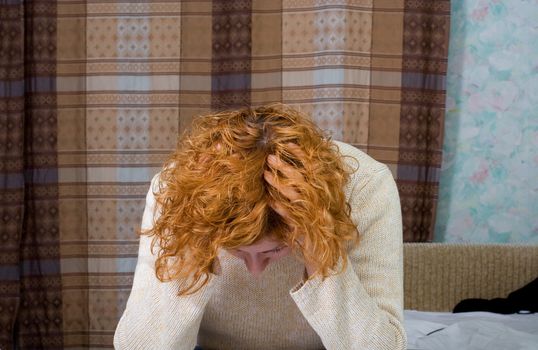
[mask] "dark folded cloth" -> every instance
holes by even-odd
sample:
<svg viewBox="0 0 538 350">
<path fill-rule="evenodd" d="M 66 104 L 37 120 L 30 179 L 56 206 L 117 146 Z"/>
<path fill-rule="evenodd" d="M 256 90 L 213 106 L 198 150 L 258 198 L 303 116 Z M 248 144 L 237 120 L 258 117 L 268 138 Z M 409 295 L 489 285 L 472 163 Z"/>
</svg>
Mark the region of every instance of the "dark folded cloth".
<svg viewBox="0 0 538 350">
<path fill-rule="evenodd" d="M 482 299 L 465 299 L 461 301 L 455 306 L 453 311 L 454 313 L 476 311 L 484 311 L 503 314 L 524 313 L 533 313 L 538 312 L 538 277 L 536 279 L 523 287 L 509 294 L 507 298 L 495 298 L 490 300 Z"/>
</svg>

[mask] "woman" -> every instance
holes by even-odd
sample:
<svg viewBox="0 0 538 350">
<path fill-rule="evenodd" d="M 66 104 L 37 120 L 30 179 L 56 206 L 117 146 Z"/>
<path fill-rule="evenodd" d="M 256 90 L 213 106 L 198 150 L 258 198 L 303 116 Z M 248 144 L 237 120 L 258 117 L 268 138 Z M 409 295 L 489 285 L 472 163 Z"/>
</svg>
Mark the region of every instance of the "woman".
<svg viewBox="0 0 538 350">
<path fill-rule="evenodd" d="M 193 349 L 197 343 L 203 349 L 405 349 L 406 337 L 403 325 L 402 225 L 398 193 L 389 169 L 352 146 L 331 140 L 309 120 L 290 108 L 277 105 L 208 115 L 197 119 L 191 131 L 181 138 L 177 149 L 153 180 L 146 198 L 138 260 L 131 293 L 115 333 L 114 342 L 116 349 Z"/>
</svg>

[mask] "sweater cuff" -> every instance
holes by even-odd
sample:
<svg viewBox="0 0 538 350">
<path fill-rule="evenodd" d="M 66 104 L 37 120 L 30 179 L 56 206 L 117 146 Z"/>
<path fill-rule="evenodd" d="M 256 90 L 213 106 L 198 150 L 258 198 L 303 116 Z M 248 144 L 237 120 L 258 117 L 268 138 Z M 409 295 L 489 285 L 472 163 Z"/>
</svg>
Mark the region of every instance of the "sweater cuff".
<svg viewBox="0 0 538 350">
<path fill-rule="evenodd" d="M 348 274 L 351 267 L 349 260 L 346 270 L 342 271 L 342 262 L 341 258 L 334 271 L 341 271 L 340 273 L 336 274 L 330 275 L 324 278 L 318 275 L 308 280 L 304 279 L 296 285 L 290 290 L 290 294 L 294 300 L 298 303 L 303 303 L 308 302 L 313 293 L 319 293 L 319 290 L 322 286 L 322 284 L 326 284 L 329 279 L 340 279 L 344 274 Z M 341 283 L 342 282 L 334 281 L 337 283 Z"/>
<path fill-rule="evenodd" d="M 362 284 L 353 270 L 352 265 L 348 262 L 345 270 L 337 274 L 330 275 L 324 279 L 317 277 L 298 285 L 289 292 L 291 296 L 301 311 L 304 316 L 315 330 L 321 335 L 326 327 L 327 322 L 331 317 L 335 317 L 341 309 L 351 308 L 357 313 L 363 315 L 371 315 L 375 314 L 377 310 L 377 306 L 367 293 Z M 335 271 L 340 271 L 342 263 L 340 262 Z"/>
<path fill-rule="evenodd" d="M 323 281 L 321 277 L 317 276 L 313 278 L 308 280 L 303 280 L 299 282 L 290 290 L 290 295 L 295 299 L 297 299 L 303 302 L 307 301 L 313 292 L 314 293 L 320 286 Z"/>
<path fill-rule="evenodd" d="M 196 344 L 196 338 L 205 307 L 214 290 L 214 285 L 219 282 L 220 276 L 212 275 L 208 283 L 194 294 L 183 296 L 177 296 L 178 286 L 177 281 L 156 283 L 149 291 L 154 292 L 149 294 L 147 289 L 133 290 L 129 299 L 127 307 L 118 324 L 114 337 L 114 345 L 116 349 L 160 349 L 193 349 Z M 161 335 L 156 338 L 149 333 L 142 335 L 150 330 L 156 335 Z"/>
</svg>

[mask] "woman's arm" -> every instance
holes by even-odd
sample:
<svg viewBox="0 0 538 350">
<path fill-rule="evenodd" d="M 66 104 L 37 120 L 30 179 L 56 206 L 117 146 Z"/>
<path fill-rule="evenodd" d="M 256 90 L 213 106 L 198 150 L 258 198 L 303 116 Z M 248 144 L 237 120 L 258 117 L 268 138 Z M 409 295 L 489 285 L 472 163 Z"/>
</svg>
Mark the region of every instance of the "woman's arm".
<svg viewBox="0 0 538 350">
<path fill-rule="evenodd" d="M 155 265 L 156 256 L 151 253 L 151 244 L 152 238 L 142 234 L 140 239 L 138 259 L 135 271 L 132 289 L 124 312 L 117 326 L 114 338 L 114 349 L 155 349 L 162 350 L 171 349 L 178 350 L 183 349 L 192 350 L 195 346 L 202 316 L 216 279 L 213 275 L 210 282 L 199 291 L 192 295 L 186 296 L 176 296 L 179 290 L 177 281 L 163 283 L 158 280 L 155 274 Z M 148 229 L 152 227 L 158 213 L 155 212 L 155 200 L 152 189 L 157 189 L 158 173 L 152 180 L 151 185 L 146 197 L 146 204 L 142 221 L 142 229 Z M 156 253 L 157 245 L 154 250 Z"/>
<path fill-rule="evenodd" d="M 370 175 L 354 184 L 351 190 L 350 199 L 353 220 L 356 224 L 360 237 L 359 245 L 350 252 L 347 269 L 340 274 L 329 277 L 322 281 L 318 276 L 290 291 L 292 297 L 307 320 L 320 337 L 325 347 L 330 350 L 337 349 L 399 350 L 406 348 L 406 336 L 403 324 L 403 260 L 402 223 L 399 197 L 393 177 L 387 167 L 379 163 L 376 169 L 371 170 Z"/>
</svg>

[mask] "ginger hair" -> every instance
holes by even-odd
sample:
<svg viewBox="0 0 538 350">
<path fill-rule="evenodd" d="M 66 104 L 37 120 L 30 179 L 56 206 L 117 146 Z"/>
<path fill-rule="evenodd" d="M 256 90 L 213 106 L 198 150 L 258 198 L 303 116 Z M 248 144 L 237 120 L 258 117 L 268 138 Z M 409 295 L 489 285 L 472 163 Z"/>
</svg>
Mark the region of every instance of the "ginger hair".
<svg viewBox="0 0 538 350">
<path fill-rule="evenodd" d="M 183 280 L 178 295 L 192 294 L 209 282 L 220 249 L 232 249 L 252 244 L 263 237 L 269 235 L 288 244 L 299 259 L 305 259 L 317 267 L 316 273 L 325 278 L 335 270 L 339 260 L 343 259 L 342 270 L 346 268 L 348 243 L 358 243 L 358 236 L 343 189 L 353 171 L 343 160 L 331 138 L 300 112 L 281 104 L 275 104 L 262 107 L 220 112 L 195 118 L 192 127 L 179 138 L 176 149 L 165 162 L 158 181 L 159 189 L 154 193 L 160 213 L 152 228 L 142 233 L 153 236 L 152 251 L 157 243 L 160 250 L 155 265 L 157 278 L 162 281 Z M 266 157 L 273 153 L 302 173 L 303 181 L 288 179 L 268 166 Z M 263 172 L 267 169 L 277 176 L 277 181 L 294 188 L 302 197 L 292 202 L 264 180 Z M 270 201 L 278 201 L 287 209 L 289 216 L 288 223 L 270 207 Z M 288 143 L 295 143 L 303 152 L 303 157 L 299 157 L 290 151 Z M 308 252 L 304 248 L 304 242 L 308 242 Z"/>
</svg>

